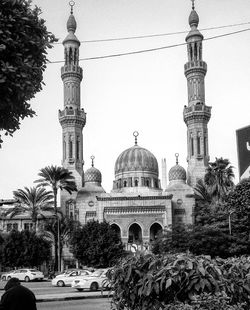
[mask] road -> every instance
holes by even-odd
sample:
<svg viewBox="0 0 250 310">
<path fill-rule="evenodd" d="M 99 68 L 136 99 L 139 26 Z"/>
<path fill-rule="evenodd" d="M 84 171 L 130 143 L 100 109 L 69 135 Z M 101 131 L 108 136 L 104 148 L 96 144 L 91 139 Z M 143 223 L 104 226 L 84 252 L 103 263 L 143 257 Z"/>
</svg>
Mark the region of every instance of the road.
<svg viewBox="0 0 250 310">
<path fill-rule="evenodd" d="M 57 309 L 64 310 L 69 310 L 67 309 L 74 310 L 110 310 L 110 301 L 108 298 L 98 299 L 89 299 L 75 300 L 67 301 L 47 302 L 43 302 L 37 303 L 37 310 L 59 310 Z"/>
</svg>

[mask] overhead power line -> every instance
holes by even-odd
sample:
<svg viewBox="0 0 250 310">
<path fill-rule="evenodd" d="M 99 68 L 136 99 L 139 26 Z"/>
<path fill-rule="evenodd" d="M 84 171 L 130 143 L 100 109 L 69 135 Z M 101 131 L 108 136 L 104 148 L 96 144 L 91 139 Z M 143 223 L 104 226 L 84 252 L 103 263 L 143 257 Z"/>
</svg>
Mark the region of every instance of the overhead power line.
<svg viewBox="0 0 250 310">
<path fill-rule="evenodd" d="M 172 32 L 157 34 L 143 35 L 115 38 L 98 39 L 92 40 L 85 40 L 79 42 L 81 43 L 93 43 L 104 42 L 121 41 L 126 40 L 141 39 L 157 37 L 170 36 L 175 35 L 184 34 L 189 32 L 189 30 L 187 30 L 183 31 Z M 248 25 L 250 24 L 250 22 L 245 22 L 243 23 L 238 23 L 225 25 L 206 28 L 203 28 L 199 30 L 201 31 L 206 31 L 220 29 L 226 28 L 239 26 Z M 56 42 L 52 44 L 63 44 L 60 42 Z"/>
<path fill-rule="evenodd" d="M 130 55 L 143 53 L 156 51 L 166 49 L 187 45 L 187 43 L 185 42 L 183 43 L 175 44 L 166 46 L 148 49 L 141 50 L 129 52 L 114 54 L 99 56 L 90 57 L 79 59 L 79 61 L 83 61 L 94 60 L 109 58 L 124 56 Z M 228 36 L 240 33 L 249 31 L 250 29 L 250 28 L 245 28 L 247 29 L 240 30 L 233 32 L 223 34 L 210 37 L 203 39 L 203 41 L 206 41 L 219 38 Z M 48 62 L 49 64 L 64 63 L 64 60 L 60 60 L 62 61 L 54 61 Z"/>
</svg>

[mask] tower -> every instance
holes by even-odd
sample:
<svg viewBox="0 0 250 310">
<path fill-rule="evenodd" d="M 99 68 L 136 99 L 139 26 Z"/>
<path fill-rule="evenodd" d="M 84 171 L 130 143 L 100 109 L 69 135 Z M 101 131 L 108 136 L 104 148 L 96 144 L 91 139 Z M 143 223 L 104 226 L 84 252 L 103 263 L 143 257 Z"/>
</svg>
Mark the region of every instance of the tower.
<svg viewBox="0 0 250 310">
<path fill-rule="evenodd" d="M 197 28 L 199 23 L 199 17 L 194 7 L 194 0 L 193 0 L 192 9 L 189 18 L 189 24 L 191 29 L 186 38 L 188 57 L 188 61 L 184 67 L 188 90 L 188 106 L 185 106 L 183 114 L 185 122 L 187 126 L 187 160 L 188 164 L 187 175 L 187 181 L 189 185 L 194 186 L 197 182 L 197 180 L 203 178 L 209 161 L 208 142 L 208 132 L 207 125 L 211 115 L 211 107 L 205 105 L 205 77 L 207 70 L 207 65 L 202 58 L 202 46 L 203 36 Z"/>
<path fill-rule="evenodd" d="M 80 97 L 80 86 L 82 78 L 82 69 L 79 65 L 79 52 L 80 42 L 74 34 L 77 26 L 73 13 L 73 5 L 71 5 L 71 13 L 67 22 L 68 36 L 63 40 L 65 62 L 63 67 L 61 69 L 61 76 L 64 87 L 64 108 L 61 112 L 59 109 L 59 120 L 62 127 L 62 134 L 63 154 L 62 163 L 63 167 L 71 171 L 75 178 L 78 188 L 82 186 L 83 163 L 84 165 L 83 156 L 83 140 L 82 131 L 86 121 L 86 114 L 81 106 Z"/>
</svg>

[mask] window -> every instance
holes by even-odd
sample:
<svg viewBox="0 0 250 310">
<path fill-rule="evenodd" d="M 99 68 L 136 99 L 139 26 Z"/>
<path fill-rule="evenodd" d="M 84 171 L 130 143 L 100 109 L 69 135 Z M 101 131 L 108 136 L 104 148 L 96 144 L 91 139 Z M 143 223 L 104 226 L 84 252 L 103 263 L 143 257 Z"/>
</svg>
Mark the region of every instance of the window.
<svg viewBox="0 0 250 310">
<path fill-rule="evenodd" d="M 200 155 L 201 153 L 201 139 L 199 134 L 198 133 L 197 140 L 197 154 Z"/>
<path fill-rule="evenodd" d="M 194 156 L 194 140 L 192 136 L 191 139 L 191 156 Z"/>
<path fill-rule="evenodd" d="M 24 223 L 24 230 L 30 230 L 28 231 L 32 230 L 33 226 L 33 224 L 31 223 Z"/>
<path fill-rule="evenodd" d="M 72 158 L 73 156 L 73 144 L 71 140 L 69 142 L 69 158 Z"/>
<path fill-rule="evenodd" d="M 76 153 L 77 159 L 81 158 L 80 157 L 80 141 L 78 136 L 77 138 Z"/>
<path fill-rule="evenodd" d="M 207 141 L 206 143 L 207 139 L 208 138 L 204 137 L 204 156 L 208 155 L 207 154 L 207 149 L 206 145 Z"/>
<path fill-rule="evenodd" d="M 123 186 L 126 187 L 127 187 L 127 181 L 124 181 Z"/>
<path fill-rule="evenodd" d="M 134 182 L 135 182 L 135 187 L 138 187 L 138 180 L 136 178 Z"/>
</svg>

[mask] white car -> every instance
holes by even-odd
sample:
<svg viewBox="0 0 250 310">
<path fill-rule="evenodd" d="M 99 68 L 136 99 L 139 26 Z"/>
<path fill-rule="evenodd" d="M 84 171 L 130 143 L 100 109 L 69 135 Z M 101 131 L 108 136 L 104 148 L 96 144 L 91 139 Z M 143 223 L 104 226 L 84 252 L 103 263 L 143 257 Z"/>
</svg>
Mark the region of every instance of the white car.
<svg viewBox="0 0 250 310">
<path fill-rule="evenodd" d="M 36 269 L 28 269 L 23 268 L 25 269 L 18 269 L 5 274 L 6 280 L 10 280 L 9 279 L 14 277 L 19 279 L 21 281 L 30 282 L 28 281 L 37 280 L 43 280 L 44 278 L 44 274 Z"/>
<path fill-rule="evenodd" d="M 61 287 L 66 286 L 70 286 L 73 280 L 77 279 L 80 277 L 87 276 L 91 274 L 91 271 L 85 270 L 76 270 L 74 271 L 70 271 L 72 272 L 57 275 L 55 278 L 53 278 L 51 282 L 53 286 L 57 286 Z"/>
<path fill-rule="evenodd" d="M 6 281 L 7 279 L 7 275 L 14 272 L 16 270 L 10 270 L 12 271 L 2 273 L 1 278 L 2 281 Z"/>
<path fill-rule="evenodd" d="M 82 277 L 78 279 L 76 279 L 72 282 L 71 287 L 76 289 L 79 291 L 83 291 L 84 289 L 88 289 L 92 291 L 95 291 L 104 287 L 104 284 L 107 283 L 108 280 L 106 274 L 109 269 L 98 269 L 90 275 L 88 276 Z"/>
</svg>

